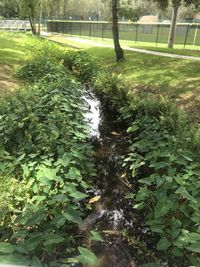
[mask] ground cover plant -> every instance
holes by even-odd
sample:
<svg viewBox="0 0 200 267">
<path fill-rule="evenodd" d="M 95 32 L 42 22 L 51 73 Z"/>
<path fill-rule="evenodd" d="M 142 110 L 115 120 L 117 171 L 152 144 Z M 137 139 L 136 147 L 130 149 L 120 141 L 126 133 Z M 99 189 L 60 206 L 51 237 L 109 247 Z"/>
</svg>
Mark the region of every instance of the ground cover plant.
<svg viewBox="0 0 200 267">
<path fill-rule="evenodd" d="M 51 266 L 61 265 L 60 259 L 65 260 L 72 255 L 78 255 L 72 261 L 96 264 L 97 259 L 91 251 L 81 246 L 76 250 L 79 240 L 74 247 L 75 235 L 85 213 L 89 207 L 85 200 L 88 196 L 87 192 L 89 179 L 95 176 L 95 172 L 92 158 L 93 150 L 91 146 L 87 141 L 89 129 L 83 115 L 87 107 L 82 97 L 83 88 L 68 75 L 63 65 L 59 61 L 60 51 L 54 45 L 39 41 L 38 46 L 34 53 L 36 57 L 18 71 L 18 76 L 27 83 L 26 87 L 15 92 L 1 100 L 0 116 L 0 132 L 1 140 L 0 189 L 1 193 L 0 200 L 0 262 L 21 264 L 35 266 L 47 266 L 51 261 Z M 47 56 L 49 50 L 51 55 Z"/>
<path fill-rule="evenodd" d="M 180 266 L 198 266 L 200 261 L 199 252 L 200 235 L 199 226 L 199 177 L 200 147 L 199 126 L 191 122 L 190 117 L 170 101 L 162 96 L 135 91 L 130 91 L 122 76 L 118 75 L 119 70 L 125 63 L 118 65 L 113 65 L 111 58 L 111 51 L 101 48 L 95 52 L 91 49 L 92 54 L 82 51 L 69 50 L 65 51 L 47 42 L 39 42 L 34 52 L 35 58 L 18 71 L 18 77 L 27 84 L 24 90 L 20 90 L 1 101 L 0 114 L 1 156 L 0 172 L 1 176 L 0 183 L 0 217 L 0 261 L 7 262 L 29 264 L 36 266 L 44 265 L 51 262 L 52 266 L 62 263 L 64 257 L 66 266 L 68 261 L 87 263 L 93 265 L 97 264 L 97 259 L 93 253 L 83 246 L 81 237 L 76 234 L 80 225 L 88 212 L 89 207 L 87 199 L 91 179 L 95 183 L 95 171 L 93 163 L 93 150 L 88 141 L 88 127 L 84 119 L 83 114 L 86 109 L 86 105 L 82 98 L 83 88 L 72 78 L 72 74 L 85 83 L 92 85 L 101 100 L 118 114 L 118 120 L 126 126 L 127 137 L 129 142 L 129 150 L 124 156 L 121 166 L 124 171 L 124 175 L 132 187 L 123 197 L 130 199 L 132 206 L 132 211 L 138 210 L 144 214 L 146 225 L 155 236 L 155 240 L 150 249 L 160 257 L 165 265 Z M 105 56 L 106 62 L 110 64 L 107 68 L 93 53 Z M 128 240 L 136 238 L 132 233 L 124 233 Z M 114 66 L 117 72 L 111 75 L 109 71 Z"/>
<path fill-rule="evenodd" d="M 200 261 L 199 254 L 200 241 L 199 208 L 200 186 L 199 182 L 200 170 L 199 164 L 200 160 L 200 147 L 199 126 L 191 123 L 188 115 L 179 109 L 167 99 L 162 97 L 150 98 L 143 94 L 128 95 L 121 79 L 115 75 L 111 76 L 105 69 L 99 68 L 99 71 L 91 74 L 89 78 L 96 91 L 102 98 L 104 103 L 106 102 L 119 112 L 119 119 L 126 123 L 130 141 L 129 153 L 124 158 L 123 166 L 130 183 L 137 188 L 124 196 L 132 199 L 133 209 L 137 209 L 144 213 L 146 222 L 152 232 L 156 234 L 157 238 L 156 250 L 163 252 L 162 259 L 167 262 L 170 258 L 179 266 L 199 266 Z M 70 63 L 74 68 L 74 73 L 80 73 L 81 65 L 76 64 L 79 60 L 79 54 L 83 64 L 83 52 L 73 52 L 73 61 L 69 58 Z M 85 53 L 85 61 L 89 64 L 88 56 Z M 68 54 L 66 54 L 65 61 L 68 62 Z"/>
</svg>

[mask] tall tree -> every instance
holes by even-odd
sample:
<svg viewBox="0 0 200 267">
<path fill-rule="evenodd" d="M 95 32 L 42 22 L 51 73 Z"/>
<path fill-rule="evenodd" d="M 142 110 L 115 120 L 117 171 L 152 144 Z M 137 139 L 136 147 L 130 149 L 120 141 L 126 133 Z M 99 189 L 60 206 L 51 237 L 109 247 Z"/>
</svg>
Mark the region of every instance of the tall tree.
<svg viewBox="0 0 200 267">
<path fill-rule="evenodd" d="M 123 50 L 120 45 L 119 39 L 119 35 L 118 18 L 118 0 L 112 0 L 112 23 L 113 37 L 115 50 L 116 56 L 117 61 L 119 61 L 124 59 L 124 54 Z"/>
<path fill-rule="evenodd" d="M 192 4 L 197 8 L 200 6 L 200 0 L 172 0 L 171 3 L 172 1 L 173 12 L 172 10 L 171 24 L 168 39 L 168 46 L 169 48 L 173 48 L 175 36 L 177 22 L 178 14 L 179 9 L 182 3 L 183 4 L 188 5 L 188 6 Z M 169 4 L 169 0 L 153 0 L 155 1 L 159 4 L 161 8 L 166 8 Z"/>
</svg>

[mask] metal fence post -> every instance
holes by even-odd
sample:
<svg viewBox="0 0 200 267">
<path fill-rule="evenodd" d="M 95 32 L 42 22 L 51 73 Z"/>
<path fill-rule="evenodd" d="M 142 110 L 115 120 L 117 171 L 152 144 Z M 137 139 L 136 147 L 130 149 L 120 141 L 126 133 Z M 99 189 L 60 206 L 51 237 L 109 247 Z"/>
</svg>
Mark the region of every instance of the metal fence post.
<svg viewBox="0 0 200 267">
<path fill-rule="evenodd" d="M 160 25 L 159 23 L 158 25 L 157 32 L 156 41 L 156 45 L 157 47 L 159 35 Z"/>
<path fill-rule="evenodd" d="M 91 40 L 91 38 L 92 26 L 90 21 L 89 23 L 89 36 Z"/>
<path fill-rule="evenodd" d="M 187 40 L 189 29 L 190 25 L 188 23 L 187 27 L 185 39 L 184 44 L 184 48 L 185 48 Z"/>
<path fill-rule="evenodd" d="M 69 27 L 70 37 L 72 34 L 72 22 L 69 23 Z"/>
<path fill-rule="evenodd" d="M 138 28 L 139 24 L 137 22 L 136 27 L 136 31 L 135 40 L 135 44 L 137 42 L 138 34 Z"/>
<path fill-rule="evenodd" d="M 58 33 L 58 22 L 56 22 L 56 33 Z"/>
<path fill-rule="evenodd" d="M 103 28 L 104 24 L 102 22 L 102 41 L 104 38 L 104 26 Z"/>
<path fill-rule="evenodd" d="M 80 21 L 79 28 L 79 36 L 83 35 L 82 34 L 82 30 L 81 23 Z"/>
</svg>

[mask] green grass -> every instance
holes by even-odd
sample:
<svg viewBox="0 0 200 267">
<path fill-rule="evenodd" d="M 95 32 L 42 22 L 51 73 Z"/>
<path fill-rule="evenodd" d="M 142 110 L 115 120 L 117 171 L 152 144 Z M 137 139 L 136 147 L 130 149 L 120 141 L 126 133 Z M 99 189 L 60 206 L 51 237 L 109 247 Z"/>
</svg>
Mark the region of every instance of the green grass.
<svg viewBox="0 0 200 267">
<path fill-rule="evenodd" d="M 184 49 L 184 45 L 174 45 L 174 49 L 169 49 L 166 44 L 160 43 L 156 44 L 148 42 L 141 42 L 129 41 L 121 40 L 120 42 L 122 46 L 127 47 L 138 48 L 147 50 L 152 51 L 156 51 L 166 53 L 171 53 L 179 55 L 184 55 L 189 56 L 200 57 L 200 46 L 187 45 Z M 93 47 L 92 43 L 90 44 L 82 43 L 77 40 L 69 40 L 68 37 L 72 37 L 79 38 L 79 36 L 73 35 L 52 35 L 51 34 L 50 39 L 59 41 L 64 43 L 68 45 L 73 45 L 79 47 L 86 48 Z M 108 39 L 96 38 L 90 38 L 86 36 L 81 36 L 80 40 L 81 39 L 85 39 L 90 41 L 93 42 L 97 42 L 101 44 L 107 44 L 112 45 L 113 43 L 112 39 Z"/>
<path fill-rule="evenodd" d="M 23 34 L 19 34 L 5 33 L 1 32 L 0 35 L 0 64 L 8 64 L 12 65 L 17 64 L 21 64 L 27 60 L 28 59 L 30 48 L 31 50 L 32 39 L 30 35 Z"/>
<path fill-rule="evenodd" d="M 112 48 L 94 47 L 94 44 L 87 44 L 76 41 L 67 40 L 65 37 L 55 36 L 51 36 L 51 39 L 66 43 L 65 44 L 78 46 L 84 48 L 89 52 L 99 57 L 107 66 L 112 72 L 116 72 L 121 75 L 128 88 L 138 88 L 146 92 L 161 93 L 170 97 L 182 97 L 182 95 L 189 94 L 195 95 L 195 100 L 199 100 L 200 81 L 199 70 L 200 66 L 200 62 L 198 61 L 187 60 L 172 58 L 150 55 L 139 53 L 126 51 L 125 56 L 126 60 L 117 64 L 115 61 L 115 55 Z M 177 51 L 187 55 L 195 55 L 195 52 L 186 50 L 176 49 L 175 48 L 174 53 Z M 170 50 L 166 48 L 155 48 L 154 50 L 164 51 L 168 52 Z"/>
<path fill-rule="evenodd" d="M 94 47 L 96 48 L 88 48 L 87 51 L 98 56 L 104 61 L 110 70 L 116 72 L 120 74 L 125 83 L 131 88 L 138 87 L 142 86 L 141 90 L 147 88 L 152 92 L 156 92 L 161 93 L 165 95 L 171 96 L 179 96 L 184 93 L 191 92 L 195 92 L 200 86 L 200 78 L 199 74 L 200 62 L 194 61 L 163 57 L 143 54 L 141 53 L 129 52 L 125 51 L 125 61 L 118 63 L 115 62 L 115 56 L 112 48 L 100 48 Z"/>
</svg>

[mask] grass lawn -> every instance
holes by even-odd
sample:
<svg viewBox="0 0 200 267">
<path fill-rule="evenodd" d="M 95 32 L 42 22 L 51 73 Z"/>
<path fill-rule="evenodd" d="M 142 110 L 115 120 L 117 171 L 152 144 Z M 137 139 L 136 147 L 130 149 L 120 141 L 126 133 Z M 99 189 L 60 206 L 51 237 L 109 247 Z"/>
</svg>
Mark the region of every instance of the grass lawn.
<svg viewBox="0 0 200 267">
<path fill-rule="evenodd" d="M 8 33 L 0 32 L 0 92 L 1 96 L 8 93 L 9 92 L 15 90 L 20 84 L 20 82 L 15 78 L 14 78 L 12 74 L 14 69 L 18 66 L 24 63 L 25 63 L 29 56 L 29 51 L 31 50 L 31 46 L 33 46 L 32 38 L 28 35 L 20 33 Z"/>
<path fill-rule="evenodd" d="M 160 43 L 157 44 L 148 42 L 141 42 L 129 41 L 121 40 L 120 42 L 122 46 L 127 47 L 138 48 L 147 50 L 152 51 L 156 51 L 165 53 L 169 53 L 189 56 L 200 57 L 200 46 L 187 45 L 184 49 L 184 45 L 174 45 L 174 49 L 169 49 L 166 44 Z M 63 34 L 63 36 L 59 35 L 52 35 L 49 37 L 53 40 L 55 40 L 63 42 L 68 45 L 71 44 L 75 46 L 80 46 L 80 42 L 76 41 L 69 40 L 65 39 L 68 37 L 72 37 L 79 38 L 79 36 L 75 35 L 72 36 Z M 94 42 L 95 41 L 102 44 L 109 44 L 109 45 L 113 44 L 113 43 L 112 39 L 108 39 L 96 38 L 92 38 L 85 36 L 81 36 L 82 39 L 90 40 Z M 84 48 L 92 47 L 92 44 L 85 44 L 81 43 L 81 47 Z"/>
<path fill-rule="evenodd" d="M 156 56 L 133 52 L 125 52 L 125 62 L 115 63 L 115 57 L 114 50 L 111 48 L 96 47 L 89 45 L 78 43 L 78 46 L 84 48 L 89 52 L 99 57 L 102 62 L 106 65 L 110 72 L 116 73 L 120 75 L 127 87 L 128 93 L 134 93 L 136 89 L 147 94 L 162 94 L 171 98 L 181 106 L 190 111 L 194 117 L 200 118 L 200 77 L 199 73 L 200 69 L 200 61 L 195 61 L 178 59 Z M 17 65 L 22 64 L 28 59 L 28 52 L 34 44 L 33 39 L 28 35 L 16 34 L 10 35 L 0 34 L 0 84 L 1 92 L 4 90 L 11 89 L 18 82 L 12 78 L 12 68 Z M 56 35 L 51 38 L 66 43 L 66 39 L 63 36 L 56 39 Z M 72 45 L 77 45 L 77 43 L 71 42 L 68 39 L 67 44 Z"/>
<path fill-rule="evenodd" d="M 142 54 L 143 53 L 130 52 L 126 51 L 125 56 L 126 60 L 124 62 L 116 63 L 115 60 L 115 55 L 112 48 L 97 47 L 76 41 L 68 40 L 64 37 L 53 35 L 50 39 L 59 41 L 69 45 L 76 46 L 86 49 L 89 52 L 99 57 L 106 65 L 111 72 L 119 74 L 124 81 L 130 94 L 134 93 L 136 89 L 147 94 L 162 94 L 176 101 L 181 107 L 190 112 L 195 119 L 200 120 L 200 77 L 199 73 L 200 69 L 200 62 L 198 61 L 187 60 Z M 175 49 L 169 52 L 171 52 L 188 55 L 193 56 L 199 56 L 200 51 L 196 51 L 180 49 Z M 153 50 L 167 52 L 170 50 L 166 48 L 150 48 Z"/>
<path fill-rule="evenodd" d="M 132 52 L 125 52 L 125 61 L 118 63 L 115 62 L 115 57 L 113 49 L 109 48 L 104 48 L 95 47 L 91 48 L 88 48 L 87 51 L 101 58 L 106 64 L 110 71 L 118 73 L 124 81 L 130 93 L 132 93 L 137 90 L 147 93 L 162 94 L 173 99 L 187 110 L 192 112 L 194 117 L 200 117 L 200 77 L 199 73 L 200 69 L 200 62 L 196 61 L 186 60 L 156 56 Z"/>
</svg>

